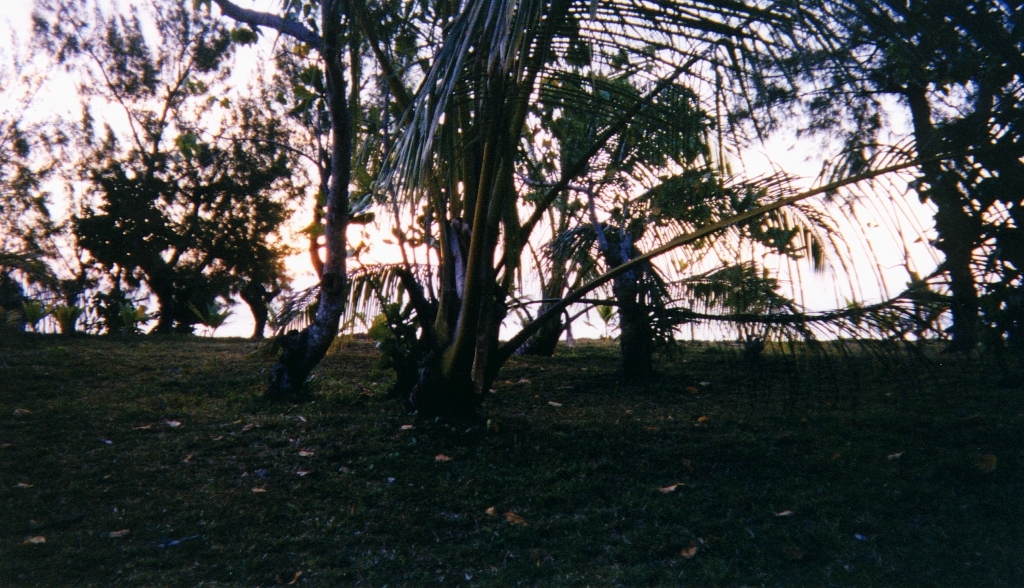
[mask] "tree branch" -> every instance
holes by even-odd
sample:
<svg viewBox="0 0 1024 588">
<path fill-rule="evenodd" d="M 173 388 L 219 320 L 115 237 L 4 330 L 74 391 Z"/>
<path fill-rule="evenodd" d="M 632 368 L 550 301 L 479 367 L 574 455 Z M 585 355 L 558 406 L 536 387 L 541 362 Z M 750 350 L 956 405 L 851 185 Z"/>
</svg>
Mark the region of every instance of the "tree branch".
<svg viewBox="0 0 1024 588">
<path fill-rule="evenodd" d="M 312 31 L 296 21 L 287 20 L 279 16 L 243 8 L 228 0 L 213 0 L 218 6 L 223 14 L 237 21 L 254 26 L 262 26 L 274 29 L 299 41 L 311 46 L 319 52 L 322 48 L 322 39 Z"/>
</svg>

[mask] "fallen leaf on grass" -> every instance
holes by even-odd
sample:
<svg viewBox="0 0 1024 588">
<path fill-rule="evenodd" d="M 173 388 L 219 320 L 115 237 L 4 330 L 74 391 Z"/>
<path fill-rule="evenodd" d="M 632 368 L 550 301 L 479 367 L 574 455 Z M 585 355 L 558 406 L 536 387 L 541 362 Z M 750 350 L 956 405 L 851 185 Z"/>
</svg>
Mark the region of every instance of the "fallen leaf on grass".
<svg viewBox="0 0 1024 588">
<path fill-rule="evenodd" d="M 165 423 L 170 427 L 175 428 L 181 426 L 181 422 L 174 420 L 165 420 Z"/>
<path fill-rule="evenodd" d="M 194 456 L 194 454 L 188 454 L 183 458 L 183 462 L 186 463 L 190 463 L 192 459 Z"/>
<path fill-rule="evenodd" d="M 134 428 L 134 430 L 148 430 L 152 429 L 152 424 L 148 424 L 146 425 L 139 426 Z"/>
<path fill-rule="evenodd" d="M 413 425 L 409 424 L 405 424 L 400 427 L 400 430 L 409 430 L 413 429 Z"/>
<path fill-rule="evenodd" d="M 109 538 L 117 538 L 126 536 L 130 533 L 130 529 L 121 529 L 123 530 L 113 531 L 109 533 Z"/>
<path fill-rule="evenodd" d="M 22 482 L 21 482 L 16 485 L 19 488 L 25 488 L 25 489 L 34 487 L 33 486 L 33 484 L 26 483 Z"/>
<path fill-rule="evenodd" d="M 521 378 L 515 383 L 520 384 L 529 384 L 530 382 L 530 380 L 525 378 Z"/>
<path fill-rule="evenodd" d="M 711 419 L 707 416 L 705 415 L 701 415 L 703 416 L 698 417 L 697 422 L 700 423 L 704 423 L 709 421 Z"/>
<path fill-rule="evenodd" d="M 494 506 L 490 506 L 492 507 L 489 507 L 484 511 L 486 515 L 491 516 L 496 516 L 497 514 L 496 509 Z"/>
<path fill-rule="evenodd" d="M 46 536 L 34 536 L 32 537 L 26 537 L 24 544 L 41 544 L 46 542 Z"/>
<path fill-rule="evenodd" d="M 304 423 L 307 422 L 307 419 L 301 415 L 296 415 L 296 418 L 300 421 Z"/>
<path fill-rule="evenodd" d="M 299 580 L 303 573 L 300 569 L 290 574 L 285 572 L 279 573 L 277 577 L 277 583 L 281 585 L 292 585 L 296 584 Z"/>
<path fill-rule="evenodd" d="M 664 487 L 660 487 L 659 490 L 660 492 L 665 494 L 670 493 L 675 491 L 679 485 L 677 482 L 676 484 L 672 484 Z"/>
<path fill-rule="evenodd" d="M 979 457 L 976 462 L 976 467 L 984 473 L 990 473 L 996 470 L 997 464 L 997 457 L 992 454 L 984 454 Z"/>
<path fill-rule="evenodd" d="M 691 394 L 697 394 L 699 393 L 699 389 L 695 386 L 686 386 L 686 391 Z"/>
<path fill-rule="evenodd" d="M 888 460 L 893 461 L 900 458 L 904 453 L 903 451 L 899 451 L 901 452 L 897 452 L 890 454 L 887 456 Z"/>
<path fill-rule="evenodd" d="M 564 406 L 560 403 L 553 401 L 549 401 L 548 404 L 554 407 L 561 407 Z"/>
<path fill-rule="evenodd" d="M 795 513 L 791 510 L 784 510 L 779 512 L 775 512 L 774 515 L 778 517 L 784 517 L 793 516 Z"/>
<path fill-rule="evenodd" d="M 444 454 L 438 454 L 435 458 L 435 462 L 447 462 L 452 461 L 452 458 Z"/>
<path fill-rule="evenodd" d="M 250 490 L 254 493 L 264 493 L 266 492 L 266 488 L 264 487 L 255 487 Z"/>
<path fill-rule="evenodd" d="M 27 409 L 18 408 L 13 411 L 13 415 L 16 416 L 25 416 L 23 415 L 31 414 L 31 411 Z"/>
<path fill-rule="evenodd" d="M 313 473 L 313 471 L 299 470 L 295 473 L 300 477 L 304 477 Z"/>
<path fill-rule="evenodd" d="M 683 558 L 687 559 L 691 559 L 696 556 L 698 551 L 698 547 L 695 543 L 691 543 L 689 546 L 682 548 L 680 554 Z"/>
<path fill-rule="evenodd" d="M 526 526 L 528 523 L 524 518 L 516 514 L 511 510 L 505 513 L 505 517 L 508 523 L 518 525 Z"/>
<path fill-rule="evenodd" d="M 299 452 L 298 450 L 298 455 L 304 457 L 309 457 L 313 456 L 315 452 L 311 450 L 300 450 Z"/>
<path fill-rule="evenodd" d="M 243 426 L 241 430 L 242 432 L 246 432 L 254 428 L 256 426 L 255 425 L 251 423 Z"/>
<path fill-rule="evenodd" d="M 211 440 L 214 441 L 219 441 L 224 439 L 224 436 L 222 435 L 218 436 L 211 436 Z"/>
</svg>

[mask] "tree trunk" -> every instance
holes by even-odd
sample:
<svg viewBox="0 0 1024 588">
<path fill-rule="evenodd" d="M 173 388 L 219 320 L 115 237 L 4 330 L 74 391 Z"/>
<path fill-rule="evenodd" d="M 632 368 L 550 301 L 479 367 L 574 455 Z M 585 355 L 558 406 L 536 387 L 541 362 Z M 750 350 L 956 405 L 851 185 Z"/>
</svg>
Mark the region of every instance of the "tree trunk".
<svg viewBox="0 0 1024 588">
<path fill-rule="evenodd" d="M 562 333 L 566 328 L 561 313 L 558 317 L 545 323 L 536 334 L 532 337 L 517 351 L 517 355 L 526 355 L 548 357 L 552 356 L 556 348 Z M 538 316 L 556 303 L 547 301 L 559 298 L 563 295 L 564 285 L 564 276 L 552 276 L 551 280 L 542 288 L 542 296 L 546 301 L 541 304 L 537 312 Z"/>
<path fill-rule="evenodd" d="M 351 167 L 351 114 L 347 103 L 345 78 L 342 66 L 341 1 L 324 2 L 322 13 L 323 46 L 321 50 L 326 76 L 326 95 L 331 124 L 332 147 L 331 156 L 331 171 L 325 219 L 325 259 L 320 285 L 319 306 L 311 324 L 301 332 L 292 332 L 280 339 L 282 352 L 271 374 L 271 380 L 265 396 L 271 399 L 296 399 L 302 394 L 305 383 L 311 371 L 321 360 L 337 335 L 341 316 L 346 305 L 346 233 L 349 209 L 349 187 Z"/>
<path fill-rule="evenodd" d="M 618 304 L 620 339 L 620 363 L 622 375 L 631 378 L 645 378 L 650 376 L 652 372 L 653 344 L 649 314 L 641 299 L 640 284 L 641 269 L 635 269 L 615 278 L 613 282 L 613 293 Z M 614 267 L 623 262 L 610 265 Z"/>
<path fill-rule="evenodd" d="M 254 319 L 255 325 L 254 331 L 251 338 L 257 340 L 263 339 L 269 313 L 269 307 L 268 302 L 271 297 L 262 284 L 254 283 L 248 283 L 239 292 L 240 297 L 249 307 Z"/>
<path fill-rule="evenodd" d="M 980 323 L 978 294 L 971 266 L 977 231 L 972 230 L 976 223 L 966 211 L 967 201 L 958 190 L 951 173 L 944 172 L 938 159 L 921 164 L 923 182 L 929 186 L 921 194 L 936 205 L 935 226 L 938 237 L 935 244 L 945 257 L 943 265 L 950 278 L 952 325 L 951 331 L 953 340 L 950 350 L 968 351 L 975 348 L 979 341 L 979 327 Z M 935 129 L 925 87 L 916 84 L 908 87 L 905 92 L 912 116 L 916 146 L 920 157 L 934 156 L 940 149 L 939 140 Z"/>
</svg>

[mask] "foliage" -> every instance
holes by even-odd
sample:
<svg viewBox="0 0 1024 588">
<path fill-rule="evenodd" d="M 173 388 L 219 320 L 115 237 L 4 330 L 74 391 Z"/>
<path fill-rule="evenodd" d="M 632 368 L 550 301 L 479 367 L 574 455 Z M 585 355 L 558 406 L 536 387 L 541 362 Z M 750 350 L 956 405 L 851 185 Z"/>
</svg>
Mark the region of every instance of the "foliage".
<svg viewBox="0 0 1024 588">
<path fill-rule="evenodd" d="M 119 318 L 123 335 L 128 336 L 138 334 L 140 331 L 139 325 L 146 323 L 151 319 L 147 312 L 147 308 L 144 304 L 136 306 L 130 302 L 119 304 Z"/>
<path fill-rule="evenodd" d="M 76 162 L 86 190 L 73 226 L 79 245 L 88 251 L 97 272 L 117 280 L 112 289 L 133 291 L 143 286 L 157 298 L 158 331 L 190 331 L 198 319 L 188 305 L 205 308 L 217 298 L 239 293 L 257 317 L 286 279 L 282 260 L 289 250 L 274 236 L 287 216 L 287 201 L 293 194 L 288 136 L 269 97 L 255 92 L 245 100 L 228 97 L 226 81 L 234 49 L 229 31 L 181 1 L 155 4 L 148 16 L 135 9 L 125 14 L 112 14 L 71 3 L 45 4 L 35 17 L 36 37 L 56 58 L 78 73 L 86 100 L 74 139 L 83 156 Z M 95 128 L 92 111 L 110 106 L 120 107 L 129 127 Z M 147 37 L 143 26 L 153 26 L 155 37 Z"/>
<path fill-rule="evenodd" d="M 77 331 L 77 323 L 79 319 L 83 314 L 85 309 L 76 305 L 66 304 L 58 304 L 49 308 L 49 313 L 53 316 L 57 323 L 60 333 L 65 336 L 73 336 Z"/>
<path fill-rule="evenodd" d="M 22 316 L 25 322 L 34 332 L 38 332 L 38 323 L 44 318 L 49 315 L 52 309 L 47 307 L 41 302 L 37 300 L 25 300 L 22 304 Z"/>
</svg>

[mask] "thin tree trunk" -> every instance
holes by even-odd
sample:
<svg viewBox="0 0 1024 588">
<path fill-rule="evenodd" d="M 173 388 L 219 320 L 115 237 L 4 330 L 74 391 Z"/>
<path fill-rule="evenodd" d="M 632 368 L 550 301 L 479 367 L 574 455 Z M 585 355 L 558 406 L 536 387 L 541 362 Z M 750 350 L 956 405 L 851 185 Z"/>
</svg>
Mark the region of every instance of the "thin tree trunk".
<svg viewBox="0 0 1024 588">
<path fill-rule="evenodd" d="M 346 305 L 346 232 L 348 219 L 351 154 L 351 115 L 346 99 L 346 86 L 342 60 L 343 49 L 339 44 L 341 33 L 341 1 L 324 2 L 322 14 L 323 46 L 321 50 L 326 76 L 326 95 L 332 130 L 331 174 L 327 199 L 325 225 L 325 260 L 320 285 L 319 306 L 311 324 L 301 332 L 292 332 L 281 340 L 282 353 L 272 371 L 271 379 L 266 395 L 272 399 L 293 399 L 298 398 L 311 371 L 321 360 L 337 335 L 341 316 Z"/>
</svg>

